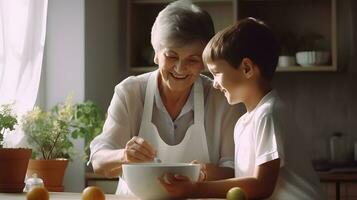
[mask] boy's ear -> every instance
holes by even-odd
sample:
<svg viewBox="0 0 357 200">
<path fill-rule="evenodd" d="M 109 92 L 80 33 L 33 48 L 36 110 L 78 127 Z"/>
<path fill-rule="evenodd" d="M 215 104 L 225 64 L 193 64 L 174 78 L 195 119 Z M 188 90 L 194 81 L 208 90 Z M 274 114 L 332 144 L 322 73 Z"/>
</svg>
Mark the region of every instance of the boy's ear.
<svg viewBox="0 0 357 200">
<path fill-rule="evenodd" d="M 158 65 L 158 56 L 156 52 L 155 51 L 154 62 L 154 63 Z"/>
<path fill-rule="evenodd" d="M 251 78 L 254 74 L 254 69 L 255 65 L 254 63 L 251 59 L 247 58 L 243 58 L 241 67 L 242 67 L 243 72 L 245 76 L 247 79 Z"/>
</svg>

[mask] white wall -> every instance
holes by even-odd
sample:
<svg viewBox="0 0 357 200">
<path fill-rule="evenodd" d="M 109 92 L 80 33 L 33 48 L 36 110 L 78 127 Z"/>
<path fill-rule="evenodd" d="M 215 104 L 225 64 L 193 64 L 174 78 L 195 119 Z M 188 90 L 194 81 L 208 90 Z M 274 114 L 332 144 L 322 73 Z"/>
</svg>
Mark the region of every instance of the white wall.
<svg viewBox="0 0 357 200">
<path fill-rule="evenodd" d="M 317 73 L 278 73 L 274 81 L 274 85 L 287 104 L 291 106 L 294 110 L 293 114 L 300 129 L 302 138 L 307 138 L 311 152 L 310 156 L 316 161 L 326 163 L 330 158 L 330 154 L 329 139 L 333 132 L 341 132 L 346 135 L 350 136 L 350 145 L 357 141 L 357 126 L 356 122 L 357 116 L 357 79 L 357 14 L 354 10 L 357 10 L 357 1 L 352 0 L 350 1 L 340 1 L 339 7 L 338 24 L 338 32 L 339 38 L 338 42 L 340 46 L 339 53 L 339 66 L 342 70 L 340 72 L 328 73 L 323 72 Z M 353 149 L 350 147 L 350 158 L 352 161 L 353 155 Z"/>
<path fill-rule="evenodd" d="M 60 102 L 63 102 L 68 94 L 73 93 L 74 101 L 84 101 L 84 79 L 85 74 L 84 57 L 84 4 L 84 0 L 49 0 L 48 5 L 48 15 L 44 62 L 44 70 L 41 78 L 40 91 L 38 102 L 41 106 L 47 109 Z M 84 185 L 84 160 L 78 158 L 70 163 L 66 171 L 64 183 L 65 191 L 76 192 L 82 192 Z M 83 141 L 75 141 L 76 148 L 79 152 L 83 152 Z"/>
<path fill-rule="evenodd" d="M 63 102 L 67 95 L 72 92 L 74 96 L 74 101 L 92 100 L 99 104 L 105 113 L 114 91 L 114 86 L 127 76 L 125 64 L 125 13 L 118 10 L 125 10 L 125 1 L 109 0 L 103 2 L 99 0 L 49 0 L 46 41 L 44 58 L 43 71 L 41 78 L 39 95 L 36 104 L 45 109 L 48 109 L 59 102 Z M 81 158 L 77 158 L 67 167 L 64 183 L 65 187 L 65 191 L 76 192 L 82 191 L 84 186 L 84 162 Z M 77 141 L 75 145 L 79 152 L 83 152 L 83 141 Z"/>
<path fill-rule="evenodd" d="M 99 104 L 103 112 L 106 112 L 114 92 L 114 86 L 120 82 L 123 78 L 127 76 L 126 71 L 126 65 L 125 60 L 126 56 L 125 47 L 125 21 L 126 17 L 125 8 L 125 1 L 121 0 L 108 0 L 104 1 L 100 0 L 85 0 L 85 61 L 86 65 L 85 80 L 85 99 L 91 100 Z"/>
</svg>

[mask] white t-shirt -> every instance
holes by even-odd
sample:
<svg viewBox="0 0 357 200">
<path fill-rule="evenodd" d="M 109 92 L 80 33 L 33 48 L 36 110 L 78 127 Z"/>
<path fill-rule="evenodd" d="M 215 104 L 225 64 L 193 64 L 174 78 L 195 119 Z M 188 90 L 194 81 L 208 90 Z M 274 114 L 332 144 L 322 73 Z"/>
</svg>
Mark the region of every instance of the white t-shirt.
<svg viewBox="0 0 357 200">
<path fill-rule="evenodd" d="M 235 177 L 242 177 L 253 176 L 255 167 L 262 164 L 275 159 L 280 158 L 281 164 L 278 180 L 273 195 L 268 199 L 281 200 L 315 200 L 324 199 L 320 188 L 320 184 L 317 176 L 313 169 L 308 156 L 305 152 L 306 147 L 303 145 L 301 136 L 294 124 L 291 112 L 288 112 L 282 103 L 275 90 L 264 96 L 255 109 L 250 112 L 245 113 L 237 122 L 234 131 L 235 153 Z"/>
<path fill-rule="evenodd" d="M 143 110 L 145 94 L 147 83 L 150 73 L 146 73 L 138 76 L 130 76 L 115 87 L 114 95 L 108 109 L 108 115 L 104 125 L 102 133 L 93 140 L 90 145 L 91 154 L 90 160 L 95 153 L 102 149 L 120 149 L 125 148 L 125 144 L 134 136 L 138 135 L 140 127 Z M 204 122 L 209 153 L 211 162 L 220 166 L 234 167 L 234 150 L 233 135 L 234 125 L 241 113 L 238 106 L 230 106 L 221 92 L 213 88 L 211 79 L 205 76 L 201 75 L 204 92 L 204 113 Z M 155 102 L 153 110 L 152 121 L 156 126 L 161 137 L 166 143 L 172 145 L 180 143 L 184 137 L 188 127 L 192 125 L 194 113 L 193 108 L 193 95 L 192 90 L 187 101 L 178 117 L 173 121 L 167 111 L 162 102 L 158 89 L 155 91 Z"/>
</svg>

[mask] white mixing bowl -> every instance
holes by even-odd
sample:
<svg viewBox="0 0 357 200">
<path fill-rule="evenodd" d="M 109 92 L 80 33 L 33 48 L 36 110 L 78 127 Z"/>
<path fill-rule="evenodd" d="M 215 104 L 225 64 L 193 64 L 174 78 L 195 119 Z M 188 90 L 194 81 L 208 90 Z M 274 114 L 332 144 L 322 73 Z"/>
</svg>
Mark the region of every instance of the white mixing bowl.
<svg viewBox="0 0 357 200">
<path fill-rule="evenodd" d="M 132 193 L 141 199 L 167 199 L 168 195 L 164 188 L 161 185 L 157 177 L 161 177 L 167 172 L 175 174 L 180 174 L 189 177 L 193 181 L 197 181 L 199 176 L 200 168 L 200 164 L 177 163 L 173 164 L 155 163 L 146 163 L 142 164 L 123 164 L 123 177 Z"/>
</svg>

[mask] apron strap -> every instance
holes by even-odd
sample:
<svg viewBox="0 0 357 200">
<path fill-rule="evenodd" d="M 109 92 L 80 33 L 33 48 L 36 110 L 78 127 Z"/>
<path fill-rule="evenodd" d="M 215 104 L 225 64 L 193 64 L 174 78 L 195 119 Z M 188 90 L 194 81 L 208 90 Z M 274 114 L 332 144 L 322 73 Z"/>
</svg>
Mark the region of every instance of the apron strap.
<svg viewBox="0 0 357 200">
<path fill-rule="evenodd" d="M 158 70 L 155 71 L 150 74 L 150 76 L 147 85 L 144 103 L 144 108 L 142 118 L 142 123 L 145 122 L 150 122 L 152 121 L 153 105 L 154 97 L 154 93 L 156 90 L 157 86 L 157 82 Z"/>
</svg>

